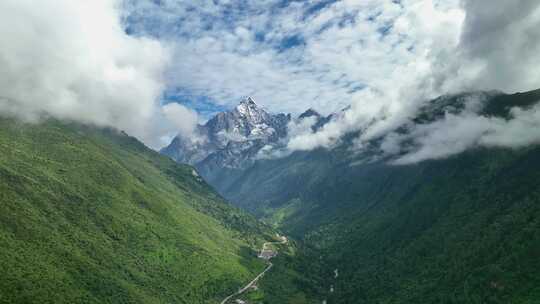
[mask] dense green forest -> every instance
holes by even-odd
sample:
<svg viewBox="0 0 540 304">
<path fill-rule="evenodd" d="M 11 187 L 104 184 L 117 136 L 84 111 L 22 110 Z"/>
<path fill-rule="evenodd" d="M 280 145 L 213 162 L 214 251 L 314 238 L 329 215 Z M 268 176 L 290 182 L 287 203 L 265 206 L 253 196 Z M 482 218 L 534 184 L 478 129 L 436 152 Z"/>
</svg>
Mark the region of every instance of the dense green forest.
<svg viewBox="0 0 540 304">
<path fill-rule="evenodd" d="M 335 218 L 307 234 L 311 242 L 323 244 L 334 267 L 343 270 L 337 284 L 333 303 L 351 303 L 351 299 L 357 299 L 357 303 L 537 303 L 540 298 L 540 193 L 538 185 L 540 178 L 540 148 L 517 151 L 491 150 L 474 151 L 443 161 L 434 161 L 406 167 L 364 166 L 354 174 L 336 177 L 334 184 L 329 185 L 330 193 L 325 194 L 336 198 L 332 202 L 313 212 L 313 218 L 318 218 L 323 214 L 333 214 Z M 367 184 L 355 182 L 354 189 L 346 193 L 341 183 L 347 180 L 368 180 Z"/>
<path fill-rule="evenodd" d="M 240 298 L 244 300 L 248 303 L 261 304 L 283 303 L 284 304 L 304 304 L 321 303 L 323 299 L 327 298 L 328 291 L 326 289 L 324 276 L 326 271 L 324 261 L 320 260 L 320 252 L 304 244 L 290 241 L 287 245 L 278 245 L 276 249 L 280 252 L 276 257 L 272 259 L 273 267 L 260 281 L 256 290 L 248 292 Z"/>
<path fill-rule="evenodd" d="M 24 124 L 11 119 L 0 119 L 0 303 L 214 303 L 249 280 L 266 265 L 256 257 L 256 251 L 264 240 L 272 238 L 274 232 L 241 211 L 227 204 L 203 181 L 195 175 L 191 167 L 178 164 L 147 148 L 135 139 L 117 131 L 50 120 L 41 124 Z"/>
<path fill-rule="evenodd" d="M 518 149 L 478 148 L 444 159 L 426 161 L 409 165 L 392 165 L 385 160 L 365 161 L 374 151 L 351 155 L 345 137 L 343 145 L 334 149 L 295 153 L 285 158 L 258 162 L 222 192 L 240 206 L 252 212 L 269 225 L 263 224 L 225 201 L 189 166 L 179 164 L 151 150 L 132 137 L 118 131 L 53 120 L 38 124 L 25 124 L 5 117 L 0 124 L 0 303 L 216 303 L 250 281 L 268 265 L 255 256 L 262 243 L 275 237 L 276 228 L 292 238 L 288 244 L 278 246 L 280 254 L 272 260 L 273 268 L 257 284 L 258 289 L 240 296 L 249 303 L 288 303 L 292 304 L 335 303 L 540 303 L 540 148 L 536 146 Z M 540 91 L 496 96 L 485 107 L 484 114 L 505 117 L 510 106 L 529 106 L 539 99 Z M 436 108 L 417 116 L 416 123 L 431 121 L 444 113 Z"/>
<path fill-rule="evenodd" d="M 335 280 L 327 279 L 327 286 L 334 285 L 334 292 L 329 294 L 327 303 L 540 303 L 540 148 L 534 146 L 520 149 L 478 148 L 444 159 L 427 161 L 410 165 L 392 165 L 384 160 L 368 161 L 375 151 L 352 155 L 345 139 L 343 145 L 331 150 L 321 149 L 309 152 L 297 152 L 284 159 L 260 161 L 241 175 L 232 186 L 220 189 L 231 200 L 271 224 L 302 240 L 322 253 L 324 260 L 313 258 L 306 265 L 323 268 L 329 279 L 334 269 L 339 269 L 340 276 Z M 485 104 L 481 115 L 507 117 L 511 106 L 527 107 L 540 100 L 540 90 L 525 93 L 496 95 Z M 459 111 L 463 106 L 458 97 L 434 100 L 429 111 L 420 112 L 414 121 L 420 124 L 435 120 L 450 110 Z"/>
</svg>

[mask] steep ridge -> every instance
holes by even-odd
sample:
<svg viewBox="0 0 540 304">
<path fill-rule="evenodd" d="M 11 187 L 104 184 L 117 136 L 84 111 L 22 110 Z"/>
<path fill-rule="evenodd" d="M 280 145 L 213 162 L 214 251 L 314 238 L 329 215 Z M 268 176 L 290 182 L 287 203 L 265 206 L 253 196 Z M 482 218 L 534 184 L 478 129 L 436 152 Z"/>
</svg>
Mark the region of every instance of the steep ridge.
<svg viewBox="0 0 540 304">
<path fill-rule="evenodd" d="M 362 163 L 379 163 L 384 165 L 387 160 L 380 155 L 379 140 L 374 140 L 371 148 L 361 153 L 352 153 L 350 149 L 351 141 L 359 135 L 353 132 L 342 139 L 343 144 L 330 150 L 326 149 L 319 149 L 307 152 L 296 152 L 289 156 L 284 158 L 261 160 L 245 170 L 227 187 L 219 188 L 220 192 L 232 202 L 262 217 L 266 213 L 276 214 L 272 209 L 279 208 L 286 213 L 292 212 L 301 201 L 305 202 L 320 197 L 319 189 L 327 190 L 326 185 L 335 178 L 327 178 L 330 173 L 357 171 Z M 488 99 L 483 106 L 482 115 L 490 116 L 507 117 L 510 108 L 518 106 L 526 107 L 540 100 L 540 90 L 514 94 L 503 94 L 499 92 L 483 92 L 467 93 L 440 97 L 430 102 L 422 109 L 412 121 L 417 125 L 433 122 L 441 118 L 447 113 L 458 113 L 465 108 L 464 102 L 472 97 L 484 96 Z M 407 132 L 411 125 L 398 128 L 398 132 Z M 345 184 L 351 184 L 350 180 Z"/>
<path fill-rule="evenodd" d="M 170 157 L 178 162 L 193 165 L 204 178 L 220 193 L 226 193 L 227 189 L 234 187 L 237 180 L 242 178 L 246 171 L 258 163 L 263 149 L 270 147 L 281 147 L 285 142 L 288 130 L 288 124 L 312 117 L 314 121 L 312 129 L 317 130 L 332 119 L 334 115 L 324 116 L 310 108 L 293 120 L 290 114 L 271 114 L 256 104 L 250 96 L 238 103 L 239 105 L 230 111 L 218 113 L 204 125 L 198 125 L 195 134 L 189 138 L 180 135 L 176 136 L 168 146 L 162 149 L 161 153 Z"/>
<path fill-rule="evenodd" d="M 332 173 L 325 182 L 325 188 L 311 195 L 312 209 L 305 216 L 299 211 L 283 223 L 298 233 L 306 233 L 307 242 L 324 244 L 332 268 L 342 269 L 331 303 L 350 303 L 352 298 L 367 303 L 387 302 L 392 303 L 533 303 L 540 295 L 540 264 L 536 257 L 540 249 L 540 187 L 540 148 L 530 148 L 519 151 L 488 149 L 467 152 L 447 160 L 429 161 L 416 165 L 393 167 L 382 164 L 360 165 L 356 169 Z"/>
<path fill-rule="evenodd" d="M 0 126 L 0 303 L 215 303 L 263 270 L 266 265 L 257 259 L 255 250 L 274 235 L 273 231 L 224 201 L 196 174 L 192 167 L 179 164 L 147 148 L 135 139 L 117 131 L 52 120 L 39 124 L 24 124 L 14 120 L 1 118 Z"/>
<path fill-rule="evenodd" d="M 258 151 L 266 145 L 276 144 L 282 138 L 286 136 L 287 124 L 290 120 L 290 116 L 283 114 L 270 114 L 256 104 L 252 97 L 248 97 L 232 110 L 219 113 L 203 125 L 198 125 L 195 135 L 189 138 L 178 135 L 170 144 L 160 152 L 169 156 L 179 162 L 195 165 L 203 174 L 208 173 L 207 178 L 212 179 L 213 166 L 219 169 L 244 169 L 252 164 Z"/>
<path fill-rule="evenodd" d="M 519 149 L 477 148 L 445 159 L 426 161 L 411 165 L 390 165 L 378 148 L 378 142 L 373 142 L 373 148 L 359 154 L 351 153 L 348 146 L 357 134 L 350 134 L 339 147 L 331 150 L 321 149 L 309 152 L 297 152 L 285 158 L 258 161 L 242 172 L 228 188 L 221 189 L 223 194 L 237 204 L 323 252 L 329 278 L 335 269 L 340 269 L 340 275 L 333 284 L 327 303 L 535 303 L 540 296 L 540 238 L 540 148 L 534 146 Z M 486 98 L 479 111 L 483 115 L 507 118 L 512 107 L 528 107 L 540 101 L 540 90 L 514 94 L 503 94 L 499 92 L 481 92 L 444 96 L 434 100 L 421 110 L 412 123 L 421 124 L 437 121 L 447 113 L 460 113 L 466 106 L 466 98 L 480 94 Z M 318 264 L 319 258 L 311 256 L 311 265 Z M 411 126 L 405 126 L 397 132 L 409 132 Z"/>
</svg>

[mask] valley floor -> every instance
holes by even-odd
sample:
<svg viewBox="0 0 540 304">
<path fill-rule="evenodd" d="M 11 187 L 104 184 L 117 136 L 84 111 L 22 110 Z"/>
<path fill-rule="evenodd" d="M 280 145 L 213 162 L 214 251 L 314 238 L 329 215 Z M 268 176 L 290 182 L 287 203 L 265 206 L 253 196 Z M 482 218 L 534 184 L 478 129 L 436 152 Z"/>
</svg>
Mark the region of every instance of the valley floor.
<svg viewBox="0 0 540 304">
<path fill-rule="evenodd" d="M 267 267 L 250 282 L 246 286 L 242 288 L 237 292 L 225 298 L 221 303 L 222 304 L 232 303 L 233 299 L 243 294 L 251 289 L 257 288 L 256 285 L 261 278 L 270 270 L 272 269 L 273 265 L 270 259 L 274 257 L 278 254 L 277 251 L 269 248 L 270 244 L 278 244 L 285 245 L 288 241 L 287 237 L 278 235 L 277 237 L 282 241 L 272 242 L 265 242 L 262 247 L 258 257 L 267 261 L 268 263 Z M 240 301 L 242 303 L 243 301 L 239 299 L 236 299 L 236 302 Z"/>
</svg>

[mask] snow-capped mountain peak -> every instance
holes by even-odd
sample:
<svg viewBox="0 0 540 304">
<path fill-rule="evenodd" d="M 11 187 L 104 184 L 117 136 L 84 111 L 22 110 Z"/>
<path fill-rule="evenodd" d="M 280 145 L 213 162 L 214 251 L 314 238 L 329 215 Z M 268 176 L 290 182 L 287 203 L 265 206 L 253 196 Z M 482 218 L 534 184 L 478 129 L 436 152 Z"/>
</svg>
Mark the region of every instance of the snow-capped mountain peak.
<svg viewBox="0 0 540 304">
<path fill-rule="evenodd" d="M 197 132 L 206 139 L 202 144 L 194 145 L 188 140 L 177 136 L 173 142 L 161 152 L 172 157 L 178 161 L 195 165 L 205 173 L 204 167 L 209 163 L 222 167 L 240 167 L 248 165 L 253 161 L 258 150 L 264 146 L 274 144 L 287 135 L 287 124 L 291 119 L 290 115 L 280 114 L 271 114 L 255 103 L 253 97 L 245 97 L 236 107 L 229 111 L 218 113 L 205 124 L 198 127 Z"/>
<path fill-rule="evenodd" d="M 252 97 L 248 97 L 239 103 L 235 109 L 236 113 L 243 118 L 247 119 L 247 122 L 254 124 L 264 123 L 271 119 L 271 115 L 262 108 L 257 105 Z"/>
</svg>

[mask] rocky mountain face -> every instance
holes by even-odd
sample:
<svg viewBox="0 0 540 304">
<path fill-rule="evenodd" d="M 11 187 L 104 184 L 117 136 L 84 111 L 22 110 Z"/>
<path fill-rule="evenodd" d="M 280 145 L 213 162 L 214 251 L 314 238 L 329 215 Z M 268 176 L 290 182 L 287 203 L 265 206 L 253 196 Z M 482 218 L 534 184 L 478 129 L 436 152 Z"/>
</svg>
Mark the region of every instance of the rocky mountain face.
<svg viewBox="0 0 540 304">
<path fill-rule="evenodd" d="M 233 171 L 244 170 L 252 166 L 262 149 L 267 146 L 274 146 L 282 144 L 282 140 L 287 137 L 287 125 L 292 121 L 291 114 L 271 114 L 256 104 L 252 98 L 248 97 L 240 102 L 238 106 L 229 111 L 219 113 L 203 125 L 197 127 L 195 136 L 191 138 L 185 138 L 180 135 L 174 138 L 170 145 L 162 149 L 161 153 L 169 156 L 179 162 L 194 165 L 207 180 L 213 182 L 224 170 L 229 174 Z M 330 116 L 325 118 L 311 108 L 297 118 L 298 120 L 314 116 L 318 118 L 313 128 L 317 129 L 330 120 Z"/>
</svg>

